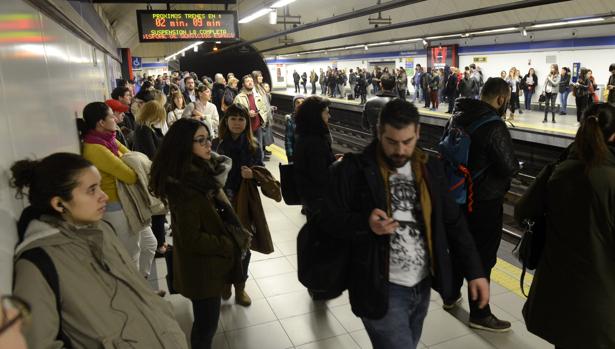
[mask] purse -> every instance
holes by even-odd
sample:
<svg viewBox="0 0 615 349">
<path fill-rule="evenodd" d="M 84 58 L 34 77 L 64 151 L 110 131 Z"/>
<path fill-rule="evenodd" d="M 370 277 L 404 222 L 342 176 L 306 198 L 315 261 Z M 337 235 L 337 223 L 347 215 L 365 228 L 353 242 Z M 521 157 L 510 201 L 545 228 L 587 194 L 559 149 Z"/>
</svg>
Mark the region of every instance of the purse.
<svg viewBox="0 0 615 349">
<path fill-rule="evenodd" d="M 544 103 L 546 100 L 546 96 L 544 92 L 539 96 L 539 103 Z"/>
<path fill-rule="evenodd" d="M 301 198 L 297 189 L 295 178 L 294 163 L 284 164 L 280 163 L 279 166 L 282 197 L 287 205 L 301 205 Z"/>
<path fill-rule="evenodd" d="M 546 217 L 543 216 L 535 220 L 526 219 L 523 223 L 525 230 L 524 234 L 519 242 L 513 250 L 512 253 L 522 264 L 522 271 L 520 279 L 520 285 L 523 295 L 527 297 L 527 295 L 524 289 L 524 279 L 527 269 L 534 270 L 537 268 L 545 246 L 546 238 Z"/>
</svg>

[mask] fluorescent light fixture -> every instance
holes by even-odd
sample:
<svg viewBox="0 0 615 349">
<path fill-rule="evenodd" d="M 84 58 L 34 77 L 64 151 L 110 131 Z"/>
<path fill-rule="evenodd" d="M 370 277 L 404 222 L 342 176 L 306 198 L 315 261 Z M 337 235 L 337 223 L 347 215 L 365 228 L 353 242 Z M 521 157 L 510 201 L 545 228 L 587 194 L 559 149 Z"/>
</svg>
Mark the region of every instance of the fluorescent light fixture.
<svg viewBox="0 0 615 349">
<path fill-rule="evenodd" d="M 364 45 L 364 50 L 367 51 L 368 49 L 368 45 Z"/>
<path fill-rule="evenodd" d="M 496 29 L 481 31 L 466 33 L 469 35 L 476 35 L 487 34 L 505 32 L 516 31 L 520 29 L 517 27 L 507 27 L 505 28 Z M 463 34 L 462 37 L 464 36 Z"/>
<path fill-rule="evenodd" d="M 182 57 L 185 57 L 185 51 L 182 51 L 181 54 Z"/>
<path fill-rule="evenodd" d="M 444 35 L 428 37 L 425 39 L 430 40 L 437 39 L 452 38 L 461 37 L 461 34 L 452 34 L 450 35 Z"/>
<path fill-rule="evenodd" d="M 277 8 L 285 6 L 296 1 L 297 0 L 281 0 L 277 1 L 270 6 L 273 8 Z"/>
<path fill-rule="evenodd" d="M 391 42 L 395 44 L 401 43 L 412 42 L 420 41 L 423 39 L 419 38 L 413 38 L 415 39 L 410 39 L 398 40 Z"/>
<path fill-rule="evenodd" d="M 526 34 L 528 34 L 526 29 L 525 28 L 522 30 L 522 34 L 524 37 L 528 35 Z"/>
<path fill-rule="evenodd" d="M 185 52 L 189 50 L 194 48 L 194 52 L 197 52 L 198 50 L 198 46 L 204 43 L 203 41 L 198 41 L 164 58 L 167 61 L 172 59 L 175 60 L 177 55 L 180 54 L 181 54 L 183 58 L 185 56 Z"/>
<path fill-rule="evenodd" d="M 597 17 L 599 18 L 589 18 L 585 19 L 573 20 L 557 22 L 540 24 L 533 25 L 529 28 L 540 28 L 551 27 L 569 25 L 577 24 L 590 23 L 603 21 L 606 20 L 602 17 Z"/>
<path fill-rule="evenodd" d="M 195 53 L 198 52 L 198 46 L 194 46 L 194 51 Z"/>
<path fill-rule="evenodd" d="M 221 44 L 221 41 L 215 41 L 215 44 Z"/>
<path fill-rule="evenodd" d="M 427 46 L 428 44 L 428 42 L 424 39 L 422 39 L 422 42 L 424 46 Z"/>
<path fill-rule="evenodd" d="M 270 8 L 263 8 L 250 15 L 243 18 L 239 20 L 239 23 L 243 24 L 248 23 L 267 14 L 271 12 L 273 10 Z"/>
<path fill-rule="evenodd" d="M 388 41 L 387 42 L 373 43 L 366 45 L 369 46 L 380 46 L 389 45 L 393 43 L 389 41 Z"/>
<path fill-rule="evenodd" d="M 269 23 L 270 25 L 274 25 L 277 24 L 277 12 L 276 10 L 272 10 L 269 14 Z"/>
</svg>

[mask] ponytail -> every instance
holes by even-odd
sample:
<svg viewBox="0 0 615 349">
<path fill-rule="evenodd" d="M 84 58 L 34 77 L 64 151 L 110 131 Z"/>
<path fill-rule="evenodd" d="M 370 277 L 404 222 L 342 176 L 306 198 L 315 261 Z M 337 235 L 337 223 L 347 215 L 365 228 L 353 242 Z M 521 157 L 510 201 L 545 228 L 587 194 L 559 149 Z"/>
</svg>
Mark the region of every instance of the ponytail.
<svg viewBox="0 0 615 349">
<path fill-rule="evenodd" d="M 595 104 L 585 111 L 580 127 L 575 138 L 575 143 L 578 150 L 580 159 L 585 163 L 587 172 L 592 168 L 600 165 L 604 163 L 607 157 L 609 150 L 607 146 L 607 141 L 615 132 L 615 107 L 607 103 L 600 103 Z"/>
<path fill-rule="evenodd" d="M 108 115 L 110 108 L 105 103 L 101 102 L 91 102 L 84 107 L 83 112 L 83 119 L 77 118 L 77 128 L 79 135 L 80 139 L 83 140 L 83 137 L 89 132 L 95 129 L 97 124 L 100 120 L 104 120 Z"/>
</svg>

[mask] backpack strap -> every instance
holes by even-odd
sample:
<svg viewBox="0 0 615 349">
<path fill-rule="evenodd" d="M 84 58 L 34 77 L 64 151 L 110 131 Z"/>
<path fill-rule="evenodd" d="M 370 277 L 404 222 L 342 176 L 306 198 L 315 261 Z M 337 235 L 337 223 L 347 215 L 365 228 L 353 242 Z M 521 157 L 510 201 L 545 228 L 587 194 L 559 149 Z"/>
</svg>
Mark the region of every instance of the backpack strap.
<svg viewBox="0 0 615 349">
<path fill-rule="evenodd" d="M 37 267 L 45 279 L 55 295 L 56 307 L 59 320 L 59 324 L 58 333 L 56 339 L 64 343 L 64 348 L 73 348 L 69 337 L 64 332 L 62 328 L 61 296 L 60 294 L 59 279 L 57 271 L 53 262 L 47 253 L 40 246 L 26 251 L 20 256 L 20 259 L 24 259 L 29 261 Z"/>
</svg>

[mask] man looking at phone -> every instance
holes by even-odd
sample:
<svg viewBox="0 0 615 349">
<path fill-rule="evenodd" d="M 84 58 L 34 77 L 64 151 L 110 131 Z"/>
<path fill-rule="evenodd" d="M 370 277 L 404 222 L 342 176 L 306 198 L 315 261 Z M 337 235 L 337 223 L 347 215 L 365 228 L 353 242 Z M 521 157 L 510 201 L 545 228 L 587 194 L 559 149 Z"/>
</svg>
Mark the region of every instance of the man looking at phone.
<svg viewBox="0 0 615 349">
<path fill-rule="evenodd" d="M 485 307 L 489 298 L 489 286 L 482 269 L 480 259 L 460 208 L 449 195 L 443 167 L 438 159 L 430 157 L 416 146 L 420 134 L 419 113 L 412 103 L 395 98 L 386 104 L 381 112 L 378 123 L 378 137 L 360 154 L 349 154 L 330 168 L 331 178 L 322 225 L 330 235 L 350 240 L 349 282 L 348 286 L 351 305 L 355 315 L 361 317 L 374 348 L 417 348 L 430 299 L 430 289 L 434 287 L 445 299 L 454 293 L 452 282 L 452 263 L 462 266 L 469 285 L 470 297 Z"/>
</svg>

